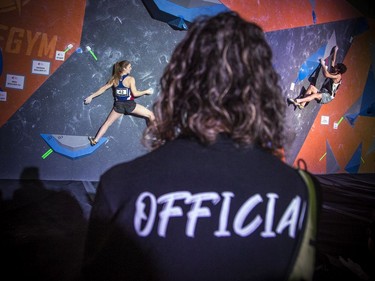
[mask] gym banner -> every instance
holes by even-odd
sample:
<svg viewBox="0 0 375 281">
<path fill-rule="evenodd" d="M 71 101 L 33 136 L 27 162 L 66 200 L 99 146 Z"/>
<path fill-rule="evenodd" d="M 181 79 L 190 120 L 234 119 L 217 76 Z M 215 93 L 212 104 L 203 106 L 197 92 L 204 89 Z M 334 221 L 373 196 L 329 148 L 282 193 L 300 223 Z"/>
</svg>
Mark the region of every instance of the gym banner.
<svg viewBox="0 0 375 281">
<path fill-rule="evenodd" d="M 69 57 L 80 44 L 86 0 L 69 0 L 61 1 L 39 0 L 0 0 L 0 128 L 14 113 L 21 108 L 24 103 Z"/>
</svg>

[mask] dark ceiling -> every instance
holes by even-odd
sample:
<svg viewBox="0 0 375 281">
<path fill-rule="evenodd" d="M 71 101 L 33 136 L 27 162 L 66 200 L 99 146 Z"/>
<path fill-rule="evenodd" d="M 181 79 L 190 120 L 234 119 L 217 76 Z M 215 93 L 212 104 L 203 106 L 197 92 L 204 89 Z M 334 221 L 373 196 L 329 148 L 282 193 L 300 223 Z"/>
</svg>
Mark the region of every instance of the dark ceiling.
<svg viewBox="0 0 375 281">
<path fill-rule="evenodd" d="M 347 0 L 348 2 L 366 17 L 374 19 L 375 17 L 375 5 L 373 1 L 374 0 Z"/>
</svg>

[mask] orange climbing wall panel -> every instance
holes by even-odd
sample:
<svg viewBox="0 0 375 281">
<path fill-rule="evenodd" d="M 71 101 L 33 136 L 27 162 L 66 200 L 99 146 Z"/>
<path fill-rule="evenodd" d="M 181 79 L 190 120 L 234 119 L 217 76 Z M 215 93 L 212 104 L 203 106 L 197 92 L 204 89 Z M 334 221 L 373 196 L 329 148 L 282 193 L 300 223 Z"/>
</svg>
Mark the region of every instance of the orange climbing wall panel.
<svg viewBox="0 0 375 281">
<path fill-rule="evenodd" d="M 309 170 L 315 173 L 326 173 L 327 169 L 326 165 L 327 157 L 323 157 L 327 151 L 326 142 L 328 141 L 338 165 L 340 168 L 339 172 L 346 173 L 345 168 L 348 163 L 359 146 L 362 142 L 362 159 L 358 173 L 371 173 L 375 172 L 375 153 L 365 153 L 370 149 L 373 144 L 375 136 L 375 118 L 371 117 L 358 116 L 353 127 L 345 118 L 340 124 L 337 129 L 333 129 L 333 123 L 338 121 L 362 95 L 367 79 L 372 60 L 371 56 L 370 43 L 375 37 L 374 26 L 374 22 L 370 22 L 370 30 L 361 35 L 355 37 L 343 63 L 347 65 L 348 70 L 343 76 L 343 83 L 334 101 L 321 107 L 317 117 L 296 159 L 303 159 L 306 163 Z M 321 116 L 329 116 L 330 120 L 329 125 L 321 125 Z"/>
<path fill-rule="evenodd" d="M 3 63 L 3 69 L 0 79 L 0 87 L 6 94 L 6 101 L 0 101 L 0 128 L 45 81 L 62 65 L 64 61 L 55 59 L 56 51 L 64 51 L 69 44 L 73 45 L 72 49 L 65 53 L 65 61 L 80 44 L 86 1 L 77 1 L 73 0 L 57 1 L 23 0 L 17 1 L 8 0 L 0 2 L 0 47 L 2 51 Z M 34 60 L 50 66 L 48 75 L 43 75 L 32 73 L 32 66 Z M 18 88 L 7 87 L 7 85 L 14 83 Z"/>
<path fill-rule="evenodd" d="M 261 26 L 266 32 L 271 31 L 306 26 L 314 24 L 312 14 L 313 8 L 309 0 L 298 1 L 292 0 L 282 0 L 278 1 L 270 0 L 222 0 L 221 2 L 230 9 L 239 13 L 244 19 L 255 22 Z M 348 3 L 342 0 L 325 0 L 323 1 L 315 1 L 316 5 L 314 9 L 316 16 L 316 24 L 319 24 L 347 19 L 354 18 L 362 15 Z"/>
</svg>

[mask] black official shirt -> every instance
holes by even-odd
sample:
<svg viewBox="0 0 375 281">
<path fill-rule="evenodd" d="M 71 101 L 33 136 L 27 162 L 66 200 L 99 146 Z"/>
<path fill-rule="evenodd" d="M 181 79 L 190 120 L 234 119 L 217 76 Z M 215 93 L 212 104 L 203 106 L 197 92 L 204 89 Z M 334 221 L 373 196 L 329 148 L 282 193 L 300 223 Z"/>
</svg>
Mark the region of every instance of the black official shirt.
<svg viewBox="0 0 375 281">
<path fill-rule="evenodd" d="M 297 171 L 270 154 L 256 148 L 237 148 L 230 139 L 222 136 L 214 145 L 204 146 L 193 140 L 185 139 L 177 139 L 152 152 L 127 163 L 117 165 L 109 170 L 101 177 L 90 219 L 83 272 L 86 280 L 161 280 L 166 281 L 223 280 L 285 280 L 289 274 L 294 263 L 296 252 L 300 245 L 307 217 L 308 201 L 308 193 L 307 188 Z"/>
</svg>

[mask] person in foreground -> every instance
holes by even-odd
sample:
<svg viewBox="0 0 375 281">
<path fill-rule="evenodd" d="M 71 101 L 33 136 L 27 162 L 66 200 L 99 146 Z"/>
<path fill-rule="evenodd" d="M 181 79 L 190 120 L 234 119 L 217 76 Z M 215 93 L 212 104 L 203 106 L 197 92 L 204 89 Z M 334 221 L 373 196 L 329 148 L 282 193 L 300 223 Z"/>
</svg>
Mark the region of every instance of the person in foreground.
<svg viewBox="0 0 375 281">
<path fill-rule="evenodd" d="M 323 59 L 320 59 L 320 64 L 322 67 L 323 74 L 326 79 L 321 89 L 320 90 L 311 84 L 307 89 L 303 96 L 304 97 L 293 99 L 289 98 L 288 101 L 289 104 L 293 104 L 300 109 L 304 108 L 307 103 L 315 99 L 322 104 L 326 104 L 330 102 L 334 99 L 339 87 L 342 82 L 342 76 L 347 70 L 346 64 L 340 63 L 336 63 L 336 59 L 338 48 L 336 45 L 333 50 L 333 58 L 331 62 L 330 72 L 328 68 Z"/>
<path fill-rule="evenodd" d="M 277 74 L 272 65 L 272 52 L 259 25 L 244 20 L 233 11 L 206 18 L 199 18 L 190 27 L 184 39 L 177 45 L 161 78 L 161 92 L 154 105 L 155 122 L 149 124 L 144 133 L 144 144 L 153 151 L 132 161 L 114 166 L 101 176 L 90 218 L 82 273 L 85 280 L 159 280 L 168 281 L 221 280 L 310 280 L 313 273 L 315 250 L 313 244 L 316 234 L 317 196 L 313 178 L 306 172 L 299 171 L 285 164 L 280 158 L 283 145 L 285 106 Z"/>
<path fill-rule="evenodd" d="M 100 139 L 108 129 L 118 118 L 124 114 L 135 114 L 146 118 L 151 121 L 155 120 L 153 112 L 149 110 L 145 107 L 136 103 L 134 99 L 143 95 L 149 95 L 154 92 L 151 88 L 143 91 L 139 91 L 136 86 L 135 79 L 130 74 L 132 67 L 129 61 L 124 60 L 115 63 L 113 77 L 103 86 L 86 98 L 83 103 L 87 104 L 91 103 L 92 99 L 100 95 L 110 88 L 114 87 L 114 106 L 106 120 L 100 128 L 95 137 L 88 136 L 91 145 L 93 146 L 97 144 Z"/>
</svg>

